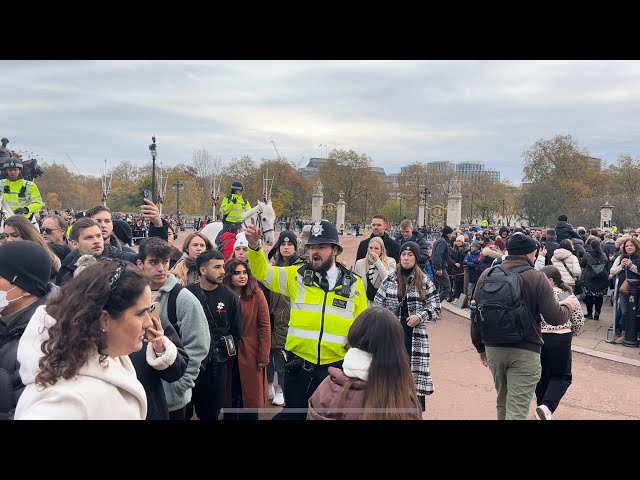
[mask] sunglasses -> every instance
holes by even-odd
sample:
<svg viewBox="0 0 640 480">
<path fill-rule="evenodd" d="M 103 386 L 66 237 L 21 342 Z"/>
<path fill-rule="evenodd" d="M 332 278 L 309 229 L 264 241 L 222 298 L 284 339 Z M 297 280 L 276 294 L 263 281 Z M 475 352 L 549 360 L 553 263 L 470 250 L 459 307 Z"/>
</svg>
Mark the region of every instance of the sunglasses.
<svg viewBox="0 0 640 480">
<path fill-rule="evenodd" d="M 56 231 L 60 231 L 63 229 L 59 229 L 43 228 L 43 233 L 45 233 L 49 235 Z"/>
</svg>

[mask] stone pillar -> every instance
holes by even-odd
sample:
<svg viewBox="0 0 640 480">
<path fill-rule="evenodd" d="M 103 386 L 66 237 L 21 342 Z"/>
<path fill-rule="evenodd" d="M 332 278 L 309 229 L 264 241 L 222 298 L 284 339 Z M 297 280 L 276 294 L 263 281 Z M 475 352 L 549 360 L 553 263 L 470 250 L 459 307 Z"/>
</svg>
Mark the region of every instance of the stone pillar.
<svg viewBox="0 0 640 480">
<path fill-rule="evenodd" d="M 610 228 L 612 224 L 612 210 L 614 207 L 608 203 L 608 200 L 605 204 L 600 207 L 601 211 L 600 222 L 600 228 Z"/>
<path fill-rule="evenodd" d="M 416 228 L 425 226 L 426 222 L 426 214 L 425 216 L 426 205 L 425 203 L 421 201 L 418 205 L 418 210 L 417 223 Z"/>
<path fill-rule="evenodd" d="M 312 221 L 316 222 L 317 221 L 321 221 L 323 216 L 323 195 L 322 191 L 315 191 L 312 196 Z"/>
<path fill-rule="evenodd" d="M 458 192 L 454 192 L 448 197 L 447 212 L 447 225 L 454 229 L 461 224 L 462 197 L 462 195 Z"/>
<path fill-rule="evenodd" d="M 341 197 L 339 201 L 336 204 L 336 228 L 339 230 L 341 226 L 345 224 L 345 211 L 346 203 Z"/>
</svg>

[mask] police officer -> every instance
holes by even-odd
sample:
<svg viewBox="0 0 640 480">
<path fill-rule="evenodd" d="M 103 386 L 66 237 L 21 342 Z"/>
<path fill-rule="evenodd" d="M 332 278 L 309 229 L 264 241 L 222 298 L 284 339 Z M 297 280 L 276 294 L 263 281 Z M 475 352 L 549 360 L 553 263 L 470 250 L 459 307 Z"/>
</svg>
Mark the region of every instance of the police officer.
<svg viewBox="0 0 640 480">
<path fill-rule="evenodd" d="M 256 279 L 262 282 L 272 291 L 283 294 L 291 299 L 291 312 L 284 354 L 286 363 L 285 368 L 284 394 L 286 408 L 298 410 L 275 417 L 282 419 L 305 419 L 309 398 L 328 373 L 328 367 L 341 366 L 345 353 L 344 347 L 348 331 L 356 317 L 368 307 L 365 289 L 362 279 L 335 260 L 342 251 L 336 229 L 329 221 L 323 220 L 313 224 L 306 245 L 308 249 L 308 260 L 305 264 L 285 267 L 277 267 L 269 265 L 260 245 L 261 230 L 252 222 L 245 233 L 249 245 L 248 258 L 251 269 Z"/>
<path fill-rule="evenodd" d="M 22 178 L 23 163 L 15 157 L 7 157 L 3 165 L 4 173 L 7 179 L 0 179 L 0 194 L 3 195 L 6 202 L 11 207 L 15 214 L 21 214 L 31 220 L 34 213 L 38 213 L 42 207 L 42 199 L 38 188 L 34 182 Z"/>
<path fill-rule="evenodd" d="M 252 208 L 249 202 L 243 198 L 243 193 L 244 187 L 243 183 L 239 181 L 234 181 L 231 186 L 231 195 L 225 197 L 222 201 L 220 209 L 222 216 L 223 226 L 215 240 L 216 245 L 219 243 L 219 238 L 223 233 L 227 231 L 230 225 L 241 222 L 244 213 Z"/>
</svg>

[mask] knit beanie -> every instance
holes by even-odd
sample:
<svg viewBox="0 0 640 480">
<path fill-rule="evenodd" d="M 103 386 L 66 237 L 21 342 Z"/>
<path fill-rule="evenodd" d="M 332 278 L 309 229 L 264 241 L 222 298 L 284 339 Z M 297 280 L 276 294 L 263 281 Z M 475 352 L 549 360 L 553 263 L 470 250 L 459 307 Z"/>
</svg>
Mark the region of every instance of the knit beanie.
<svg viewBox="0 0 640 480">
<path fill-rule="evenodd" d="M 295 233 L 291 231 L 282 231 L 276 243 L 270 250 L 268 254 L 268 258 L 271 259 L 275 253 L 279 252 L 280 247 L 284 242 L 288 242 L 292 243 L 294 247 L 294 251 L 297 251 L 298 245 L 297 237 Z"/>
<path fill-rule="evenodd" d="M 48 282 L 51 274 L 52 262 L 48 252 L 40 245 L 28 240 L 10 242 L 0 247 L 0 276 L 12 284 L 27 292 L 38 297 L 43 297 L 49 292 Z"/>
<path fill-rule="evenodd" d="M 568 219 L 567 215 L 563 214 L 559 216 L 558 217 L 558 221 L 566 221 L 564 222 L 568 221 Z"/>
<path fill-rule="evenodd" d="M 507 250 L 509 255 L 525 255 L 536 250 L 538 245 L 534 239 L 523 234 L 514 234 L 509 240 L 507 246 Z"/>
<path fill-rule="evenodd" d="M 412 241 L 408 241 L 403 243 L 400 247 L 400 254 L 404 251 L 408 250 L 412 252 L 417 261 L 419 257 L 420 252 L 420 248 L 418 244 Z"/>
<path fill-rule="evenodd" d="M 450 226 L 446 225 L 442 228 L 441 232 L 442 236 L 452 234 L 453 230 Z"/>
<path fill-rule="evenodd" d="M 247 247 L 248 249 L 248 242 L 247 240 L 244 232 L 241 232 L 236 235 L 236 239 L 234 245 L 234 249 L 238 247 Z"/>
</svg>

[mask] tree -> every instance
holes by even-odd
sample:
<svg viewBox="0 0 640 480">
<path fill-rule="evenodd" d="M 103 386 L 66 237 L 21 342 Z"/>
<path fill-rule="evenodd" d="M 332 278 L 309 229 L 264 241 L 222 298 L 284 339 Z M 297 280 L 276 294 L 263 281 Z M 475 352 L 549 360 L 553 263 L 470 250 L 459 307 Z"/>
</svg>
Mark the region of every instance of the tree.
<svg viewBox="0 0 640 480">
<path fill-rule="evenodd" d="M 562 194 L 552 185 L 543 181 L 542 183 L 528 184 L 523 186 L 516 203 L 518 216 L 528 221 L 529 225 L 534 226 L 555 225 L 557 217 L 561 211 L 558 206 L 564 204 L 565 200 Z"/>
<path fill-rule="evenodd" d="M 45 201 L 46 205 L 49 210 L 60 210 L 62 209 L 62 205 L 58 198 L 58 194 L 54 192 L 49 192 L 46 197 Z"/>
<path fill-rule="evenodd" d="M 371 168 L 371 159 L 365 154 L 361 155 L 352 150 L 332 150 L 329 156 L 329 160 L 320 168 L 319 175 L 324 188 L 324 203 L 336 203 L 339 199 L 340 191 L 344 194 L 347 222 L 360 217 L 365 201 L 370 200 L 369 193 L 384 191 L 384 178 L 374 172 Z"/>
<path fill-rule="evenodd" d="M 594 167 L 588 160 L 590 156 L 586 150 L 581 150 L 570 135 L 564 136 L 558 135 L 550 140 L 540 140 L 529 150 L 522 155 L 525 161 L 523 172 L 525 182 L 539 185 L 544 184 L 551 185 L 560 192 L 566 204 L 555 206 L 563 211 L 567 205 L 572 205 L 592 196 L 594 192 L 599 192 L 604 187 L 600 170 Z"/>
</svg>

